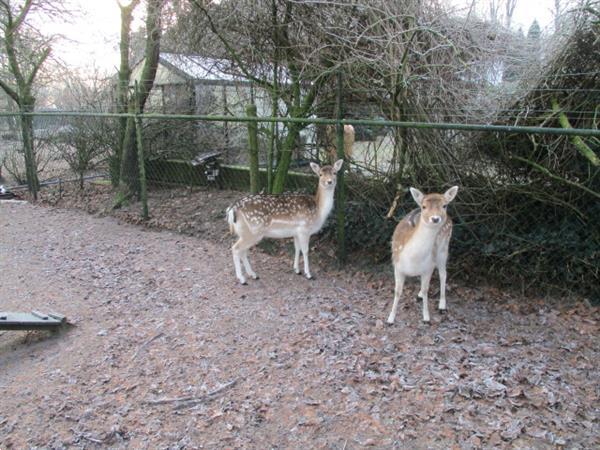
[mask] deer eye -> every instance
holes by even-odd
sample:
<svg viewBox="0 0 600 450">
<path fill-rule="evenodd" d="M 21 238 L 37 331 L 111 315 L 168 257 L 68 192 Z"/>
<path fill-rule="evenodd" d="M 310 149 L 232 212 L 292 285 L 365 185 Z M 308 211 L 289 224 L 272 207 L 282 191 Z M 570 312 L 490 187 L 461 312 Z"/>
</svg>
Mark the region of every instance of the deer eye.
<svg viewBox="0 0 600 450">
<path fill-rule="evenodd" d="M 424 210 L 426 209 L 426 206 L 424 205 L 423 204 L 421 208 L 423 209 L 421 210 Z"/>
<path fill-rule="evenodd" d="M 442 206 L 444 207 L 442 208 L 447 209 L 447 206 L 449 205 L 446 204 Z"/>
</svg>

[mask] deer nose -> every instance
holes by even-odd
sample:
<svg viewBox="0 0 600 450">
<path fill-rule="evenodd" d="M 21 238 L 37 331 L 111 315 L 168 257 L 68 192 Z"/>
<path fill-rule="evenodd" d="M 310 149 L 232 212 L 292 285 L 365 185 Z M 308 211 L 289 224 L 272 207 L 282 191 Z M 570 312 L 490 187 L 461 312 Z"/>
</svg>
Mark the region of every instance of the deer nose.
<svg viewBox="0 0 600 450">
<path fill-rule="evenodd" d="M 432 216 L 431 219 L 432 222 L 437 224 L 438 223 L 441 221 L 441 217 L 437 216 Z"/>
<path fill-rule="evenodd" d="M 333 184 L 333 181 L 332 180 L 328 180 L 327 179 L 326 184 L 329 185 Z"/>
</svg>

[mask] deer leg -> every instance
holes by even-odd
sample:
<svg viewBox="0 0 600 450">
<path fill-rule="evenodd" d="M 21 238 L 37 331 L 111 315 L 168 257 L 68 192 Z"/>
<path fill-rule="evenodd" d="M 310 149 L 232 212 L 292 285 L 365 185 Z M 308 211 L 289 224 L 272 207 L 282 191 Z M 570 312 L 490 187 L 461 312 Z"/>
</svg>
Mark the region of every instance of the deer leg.
<svg viewBox="0 0 600 450">
<path fill-rule="evenodd" d="M 419 291 L 417 295 L 417 297 L 420 301 L 421 300 L 423 299 L 425 295 L 423 291 L 423 287 L 421 286 Z"/>
<path fill-rule="evenodd" d="M 252 270 L 250 263 L 248 259 L 248 249 L 243 250 L 245 251 L 240 252 L 240 255 L 246 272 L 251 278 L 255 279 L 255 280 L 259 278 L 256 273 Z"/>
<path fill-rule="evenodd" d="M 297 236 L 294 236 L 294 245 L 295 249 L 294 264 L 293 269 L 296 274 L 300 274 L 299 264 L 300 250 L 300 245 L 299 240 Z"/>
<path fill-rule="evenodd" d="M 241 263 L 240 253 L 239 246 L 242 241 L 240 238 L 232 247 L 232 253 L 236 276 L 242 285 L 247 284 L 246 280 L 242 272 Z"/>
<path fill-rule="evenodd" d="M 440 297 L 438 306 L 438 310 L 442 313 L 447 310 L 446 303 L 446 297 L 445 293 L 446 289 L 446 284 L 447 272 L 445 266 L 439 266 L 438 269 L 440 281 Z"/>
<path fill-rule="evenodd" d="M 309 247 L 309 243 L 310 235 L 299 235 L 298 238 L 303 258 L 304 266 L 304 274 L 307 279 L 311 279 L 313 278 L 310 272 L 309 265 L 308 255 Z"/>
<path fill-rule="evenodd" d="M 248 284 L 247 283 L 242 271 L 241 264 L 243 261 L 247 274 L 253 278 L 257 278 L 257 275 L 251 269 L 247 256 L 248 249 L 257 244 L 261 240 L 262 236 L 258 236 L 251 239 L 244 239 L 240 238 L 232 247 L 232 251 L 236 276 L 242 285 Z"/>
<path fill-rule="evenodd" d="M 428 294 L 429 286 L 433 270 L 432 270 L 422 275 L 421 276 L 421 287 L 420 291 L 423 295 L 422 305 L 423 309 L 423 322 L 428 323 L 430 322 L 430 319 L 428 305 Z"/>
<path fill-rule="evenodd" d="M 387 320 L 388 325 L 394 323 L 398 305 L 403 289 L 405 278 L 404 274 L 401 273 L 398 267 L 395 266 L 395 281 L 394 300 L 391 312 Z"/>
<path fill-rule="evenodd" d="M 445 312 L 447 307 L 446 306 L 446 283 L 447 275 L 446 266 L 448 254 L 448 242 L 446 242 L 446 245 L 441 248 L 437 256 L 437 265 L 440 281 L 440 296 L 438 308 L 439 312 Z"/>
</svg>

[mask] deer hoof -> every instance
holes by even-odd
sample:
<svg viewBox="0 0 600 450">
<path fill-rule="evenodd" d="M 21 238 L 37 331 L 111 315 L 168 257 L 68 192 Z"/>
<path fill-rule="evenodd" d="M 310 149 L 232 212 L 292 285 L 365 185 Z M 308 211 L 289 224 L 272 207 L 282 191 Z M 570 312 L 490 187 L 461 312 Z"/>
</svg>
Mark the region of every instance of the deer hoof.
<svg viewBox="0 0 600 450">
<path fill-rule="evenodd" d="M 429 319 L 427 320 L 423 319 L 423 324 L 427 325 L 431 325 L 431 321 Z"/>
<path fill-rule="evenodd" d="M 261 278 L 257 275 L 254 275 L 252 278 L 255 280 L 259 280 Z"/>
<path fill-rule="evenodd" d="M 316 278 L 311 275 L 307 275 L 306 278 L 309 280 L 314 281 L 315 279 Z"/>
<path fill-rule="evenodd" d="M 443 315 L 447 313 L 447 309 L 445 308 L 441 309 L 438 309 L 439 313 Z"/>
<path fill-rule="evenodd" d="M 297 270 L 294 270 L 295 274 L 300 275 L 302 275 L 301 271 Z"/>
</svg>

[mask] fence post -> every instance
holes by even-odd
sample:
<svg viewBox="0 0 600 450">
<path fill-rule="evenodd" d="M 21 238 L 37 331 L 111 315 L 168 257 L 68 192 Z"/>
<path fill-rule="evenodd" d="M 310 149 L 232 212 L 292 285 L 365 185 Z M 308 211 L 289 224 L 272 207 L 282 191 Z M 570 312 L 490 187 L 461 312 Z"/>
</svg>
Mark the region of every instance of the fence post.
<svg viewBox="0 0 600 450">
<path fill-rule="evenodd" d="M 250 192 L 254 194 L 258 192 L 260 188 L 259 185 L 258 151 L 258 139 L 257 132 L 259 123 L 250 121 L 248 124 L 249 165 L 250 183 Z M 254 103 L 247 105 L 246 110 L 246 115 L 250 117 L 257 117 L 257 109 Z"/>
<path fill-rule="evenodd" d="M 343 119 L 342 90 L 342 82 L 343 80 L 341 71 L 337 71 L 337 77 L 336 97 L 336 115 L 338 121 L 336 125 L 337 143 L 337 158 L 346 161 L 337 175 L 336 204 L 337 224 L 337 258 L 340 263 L 344 264 L 346 261 L 345 222 L 345 212 L 346 192 L 344 172 L 345 173 L 347 161 L 345 160 L 344 143 L 344 128 L 340 121 Z"/>
<path fill-rule="evenodd" d="M 140 110 L 138 84 L 136 80 L 135 87 L 135 126 L 138 155 L 138 159 L 140 182 L 140 198 L 142 205 L 142 216 L 144 220 L 147 220 L 149 216 L 148 210 L 147 193 L 147 188 L 145 166 L 145 162 L 142 132 L 142 120 L 140 116 Z"/>
</svg>

